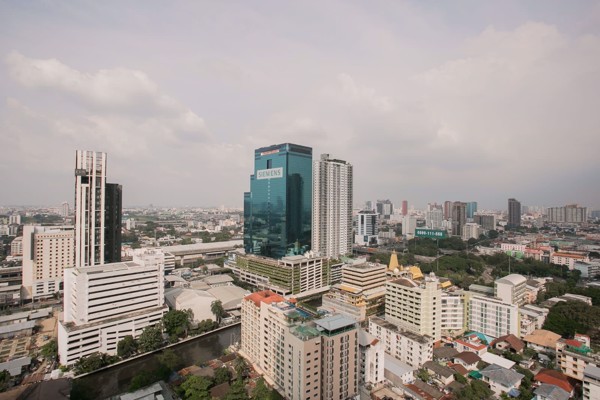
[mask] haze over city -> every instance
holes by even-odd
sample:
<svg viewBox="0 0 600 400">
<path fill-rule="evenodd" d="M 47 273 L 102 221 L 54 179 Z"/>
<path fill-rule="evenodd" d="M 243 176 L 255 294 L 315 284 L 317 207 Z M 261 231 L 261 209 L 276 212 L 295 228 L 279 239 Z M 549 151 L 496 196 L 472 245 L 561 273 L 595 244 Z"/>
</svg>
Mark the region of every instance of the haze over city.
<svg viewBox="0 0 600 400">
<path fill-rule="evenodd" d="M 378 198 L 407 199 L 412 206 L 424 207 L 427 202 L 450 200 L 478 201 L 481 208 L 506 208 L 506 198 L 515 197 L 525 204 L 555 206 L 576 202 L 594 209 L 600 207 L 600 190 L 597 185 L 600 114 L 596 111 L 600 100 L 600 4 L 596 2 L 491 2 L 463 1 L 439 4 L 416 2 L 185 3 L 0 2 L 0 146 L 0 205 L 72 203 L 74 150 L 82 149 L 108 152 L 110 178 L 124 186 L 124 205 L 242 206 L 243 192 L 248 190 L 255 148 L 288 141 L 312 147 L 315 160 L 323 152 L 354 164 L 354 205 Z"/>
</svg>

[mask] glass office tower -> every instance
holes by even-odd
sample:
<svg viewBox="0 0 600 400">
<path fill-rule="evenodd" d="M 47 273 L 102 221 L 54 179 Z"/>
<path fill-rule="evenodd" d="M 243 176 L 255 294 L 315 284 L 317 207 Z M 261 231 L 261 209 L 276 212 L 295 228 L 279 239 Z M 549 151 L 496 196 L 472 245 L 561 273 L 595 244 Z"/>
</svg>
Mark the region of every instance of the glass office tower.
<svg viewBox="0 0 600 400">
<path fill-rule="evenodd" d="M 261 255 L 274 258 L 280 258 L 287 255 L 301 254 L 310 249 L 312 209 L 312 148 L 288 143 L 255 149 L 254 173 L 250 178 L 250 192 L 244 193 L 244 246 L 247 253 Z"/>
</svg>

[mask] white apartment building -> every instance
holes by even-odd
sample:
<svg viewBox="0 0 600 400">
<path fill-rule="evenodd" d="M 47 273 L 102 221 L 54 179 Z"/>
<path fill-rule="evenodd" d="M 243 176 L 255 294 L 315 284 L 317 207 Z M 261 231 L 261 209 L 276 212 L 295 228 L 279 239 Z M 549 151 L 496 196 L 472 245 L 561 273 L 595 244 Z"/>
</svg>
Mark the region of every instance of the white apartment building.
<svg viewBox="0 0 600 400">
<path fill-rule="evenodd" d="M 600 399 L 600 369 L 597 365 L 589 364 L 584 368 L 583 387 L 583 400 L 596 400 Z"/>
<path fill-rule="evenodd" d="M 261 291 L 246 296 L 242 302 L 241 315 L 241 350 L 254 365 L 271 380 L 285 397 L 292 400 L 317 399 L 346 399 L 355 397 L 358 393 L 358 331 L 355 321 L 340 315 L 334 315 L 304 323 L 302 312 L 278 294 L 270 291 Z"/>
<path fill-rule="evenodd" d="M 593 279 L 600 275 L 600 261 L 594 261 L 586 262 L 582 261 L 578 261 L 574 263 L 574 269 L 581 271 L 581 277 L 587 279 Z"/>
<path fill-rule="evenodd" d="M 467 301 L 467 325 L 469 330 L 479 332 L 494 338 L 509 334 L 519 336 L 520 332 L 518 306 L 514 304 L 506 303 L 499 299 L 485 296 L 468 294 Z"/>
<path fill-rule="evenodd" d="M 588 262 L 590 261 L 588 253 L 578 252 L 579 253 L 573 252 L 553 252 L 551 256 L 550 262 L 554 264 L 568 266 L 569 270 L 573 270 L 575 268 L 575 264 L 579 262 Z"/>
<path fill-rule="evenodd" d="M 417 281 L 407 278 L 402 278 L 386 281 L 385 315 L 385 319 L 400 328 L 421 335 L 427 335 L 433 337 L 436 341 L 441 339 L 441 303 L 442 291 L 440 287 L 440 283 L 435 274 L 432 273 Z"/>
<path fill-rule="evenodd" d="M 13 256 L 22 256 L 23 254 L 23 238 L 24 237 L 21 236 L 14 238 L 10 245 L 10 255 Z"/>
<path fill-rule="evenodd" d="M 450 292 L 446 291 L 441 294 L 441 328 L 442 334 L 446 334 L 451 336 L 455 336 L 466 329 L 466 321 L 465 292 L 461 290 Z"/>
<path fill-rule="evenodd" d="M 402 235 L 403 235 L 410 238 L 414 237 L 417 223 L 417 218 L 414 216 L 405 215 L 402 219 Z"/>
<path fill-rule="evenodd" d="M 127 335 L 137 338 L 145 327 L 154 325 L 160 321 L 167 308 L 164 304 L 164 256 L 159 250 L 147 249 L 141 254 L 135 255 L 133 261 L 78 268 L 67 268 L 64 272 L 64 311 L 62 320 L 58 327 L 59 362 L 64 365 L 71 365 L 81 357 L 97 352 L 116 354 L 117 343 Z"/>
<path fill-rule="evenodd" d="M 433 348 L 434 338 L 426 335 L 420 335 L 404 330 L 393 324 L 379 317 L 370 317 L 368 327 L 369 333 L 383 342 L 384 346 L 384 351 L 412 367 L 417 368 L 421 367 L 425 362 L 433 359 Z"/>
<path fill-rule="evenodd" d="M 375 211 L 371 210 L 363 210 L 358 212 L 357 217 L 357 229 L 355 237 L 355 243 L 361 245 L 378 244 L 378 219 L 379 215 Z"/>
<path fill-rule="evenodd" d="M 386 282 L 386 274 L 387 268 L 385 264 L 366 262 L 362 263 L 346 264 L 342 267 L 342 284 L 365 290 L 384 287 Z"/>
<path fill-rule="evenodd" d="M 426 211 L 426 224 L 427 228 L 432 229 L 441 229 L 443 225 L 443 210 L 440 208 L 433 208 Z"/>
<path fill-rule="evenodd" d="M 483 229 L 479 224 L 470 222 L 469 223 L 465 223 L 465 224 L 462 229 L 462 240 L 468 240 L 472 238 L 477 240 L 484 231 Z"/>
<path fill-rule="evenodd" d="M 503 252 L 525 252 L 527 246 L 524 244 L 504 243 L 503 244 L 502 242 L 500 247 Z"/>
<path fill-rule="evenodd" d="M 520 337 L 520 338 L 524 338 L 525 336 L 530 335 L 536 330 L 542 329 L 542 327 L 549 312 L 549 309 L 528 304 L 524 306 L 519 308 Z"/>
<path fill-rule="evenodd" d="M 337 259 L 340 255 L 352 254 L 353 231 L 352 226 L 353 191 L 353 166 L 345 161 L 330 158 L 328 154 L 322 154 L 320 160 L 313 161 L 313 191 L 312 214 L 312 250 L 325 257 Z"/>
<path fill-rule="evenodd" d="M 25 225 L 23 229 L 23 242 L 24 246 L 23 265 L 22 299 L 34 299 L 51 296 L 62 289 L 63 275 L 63 270 L 73 266 L 74 254 L 74 230 L 73 226 L 49 227 Z"/>
<path fill-rule="evenodd" d="M 527 291 L 527 280 L 524 276 L 517 274 L 511 274 L 501 278 L 497 279 L 494 284 L 494 295 L 505 303 L 514 304 L 521 306 L 527 303 L 528 298 Z"/>
<path fill-rule="evenodd" d="M 384 343 L 375 336 L 361 328 L 358 333 L 359 345 L 359 386 L 363 386 L 367 384 L 375 385 L 381 383 L 385 380 L 384 371 L 385 373 L 384 362 L 385 352 Z"/>
<path fill-rule="evenodd" d="M 75 180 L 75 267 L 91 266 L 104 264 L 105 232 L 104 228 L 106 195 L 105 191 L 106 183 L 106 165 L 107 157 L 106 153 L 90 151 L 76 150 Z"/>
</svg>

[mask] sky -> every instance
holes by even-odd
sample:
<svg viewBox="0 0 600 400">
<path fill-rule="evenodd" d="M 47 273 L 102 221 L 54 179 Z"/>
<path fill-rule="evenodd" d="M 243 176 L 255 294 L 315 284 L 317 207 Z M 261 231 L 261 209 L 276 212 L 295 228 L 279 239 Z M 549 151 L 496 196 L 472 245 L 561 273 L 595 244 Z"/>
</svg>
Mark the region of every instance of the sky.
<svg viewBox="0 0 600 400">
<path fill-rule="evenodd" d="M 314 160 L 323 152 L 354 164 L 354 204 L 358 207 L 368 200 L 389 199 L 422 209 L 428 202 L 477 201 L 480 209 L 506 209 L 509 196 L 527 205 L 557 206 L 576 203 L 600 210 L 600 2 L 584 1 L 362 1 L 102 1 L 0 1 L 0 205 L 53 205 L 73 201 L 75 149 L 103 151 L 108 154 L 108 181 L 123 184 L 124 205 L 199 206 L 241 207 L 253 168 L 253 149 L 287 141 L 313 147 Z"/>
</svg>

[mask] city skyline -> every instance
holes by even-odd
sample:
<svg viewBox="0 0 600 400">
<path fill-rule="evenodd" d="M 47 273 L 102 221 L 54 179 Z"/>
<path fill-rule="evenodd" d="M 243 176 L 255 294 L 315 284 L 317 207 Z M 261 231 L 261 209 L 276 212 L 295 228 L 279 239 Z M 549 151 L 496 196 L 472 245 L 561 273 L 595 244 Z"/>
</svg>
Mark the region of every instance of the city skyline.
<svg viewBox="0 0 600 400">
<path fill-rule="evenodd" d="M 505 209 L 508 197 L 515 197 L 525 205 L 561 206 L 574 203 L 600 210 L 600 190 L 593 183 L 600 165 L 593 151 L 600 145 L 596 131 L 600 121 L 593 108 L 600 100 L 600 80 L 593 74 L 600 66 L 600 7 L 597 2 L 522 4 L 516 1 L 490 5 L 464 1 L 450 6 L 406 2 L 374 6 L 341 3 L 262 4 L 143 4 L 111 6 L 62 2 L 6 3 L 0 5 L 0 92 L 4 94 L 0 107 L 0 125 L 3 148 L 9 149 L 0 161 L 0 205 L 50 205 L 72 200 L 72 154 L 75 149 L 92 149 L 110 154 L 111 177 L 128 189 L 123 198 L 124 205 L 215 206 L 242 207 L 242 193 L 249 190 L 247 176 L 254 160 L 251 149 L 287 142 L 313 147 L 314 154 L 329 153 L 354 165 L 354 208 L 368 200 L 387 198 L 423 209 L 429 201 L 477 201 L 480 209 Z M 567 163 L 560 150 L 567 148 L 576 161 Z M 469 18 L 458 11 L 469 8 Z"/>
</svg>

